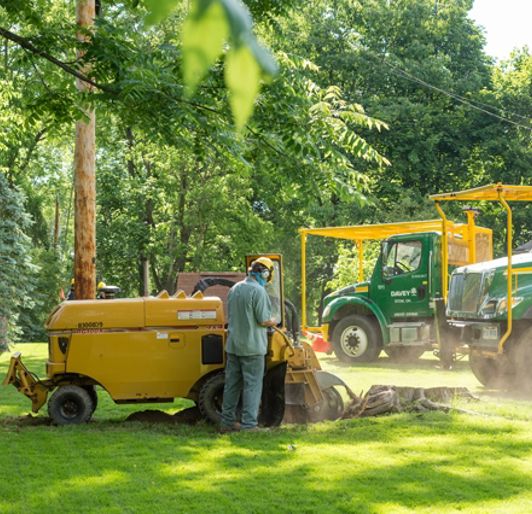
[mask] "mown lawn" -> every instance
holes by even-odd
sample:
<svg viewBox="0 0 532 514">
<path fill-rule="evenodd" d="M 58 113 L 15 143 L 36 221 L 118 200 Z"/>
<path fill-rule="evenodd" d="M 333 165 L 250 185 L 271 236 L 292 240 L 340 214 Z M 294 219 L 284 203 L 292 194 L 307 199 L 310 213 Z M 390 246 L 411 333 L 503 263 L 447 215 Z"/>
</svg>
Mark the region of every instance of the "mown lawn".
<svg viewBox="0 0 532 514">
<path fill-rule="evenodd" d="M 451 373 L 437 369 L 435 360 L 427 358 L 408 368 L 400 368 L 383 357 L 377 364 L 353 367 L 340 365 L 331 357 L 322 358 L 324 367 L 340 375 L 358 392 L 373 384 L 466 386 L 481 397 L 481 401 L 457 405 L 475 412 L 479 415 L 431 413 L 422 415 L 402 414 L 376 418 L 326 422 L 305 426 L 287 425 L 268 433 L 219 435 L 209 425 L 189 426 L 133 423 L 123 421 L 133 411 L 156 407 L 171 413 L 190 404 L 184 401 L 155 406 L 115 406 L 104 392 L 99 392 L 100 403 L 93 419 L 88 425 L 67 427 L 30 426 L 20 420 L 29 413 L 29 401 L 12 388 L 0 387 L 0 512 L 141 512 L 311 513 L 344 512 L 365 513 L 414 512 L 532 513 L 532 401 L 483 390 L 469 372 L 466 363 L 459 363 Z M 29 368 L 42 376 L 47 347 L 43 344 L 18 345 Z M 0 356 L 0 376 L 5 375 L 9 355 Z M 46 417 L 46 408 L 38 416 Z"/>
</svg>

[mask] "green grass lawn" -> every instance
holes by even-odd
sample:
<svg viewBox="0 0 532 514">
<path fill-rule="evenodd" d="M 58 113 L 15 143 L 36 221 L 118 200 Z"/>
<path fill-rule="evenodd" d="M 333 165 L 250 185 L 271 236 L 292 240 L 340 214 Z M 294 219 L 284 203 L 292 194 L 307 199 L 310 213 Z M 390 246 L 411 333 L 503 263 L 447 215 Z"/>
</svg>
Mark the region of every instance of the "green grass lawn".
<svg viewBox="0 0 532 514">
<path fill-rule="evenodd" d="M 191 404 L 176 400 L 175 404 L 115 406 L 103 390 L 99 392 L 100 403 L 92 421 L 87 425 L 63 427 L 30 426 L 20 421 L 30 410 L 29 401 L 12 387 L 0 387 L 0 512 L 132 512 L 325 513 L 330 512 L 379 513 L 402 512 L 452 512 L 491 513 L 532 512 L 532 401 L 482 389 L 468 370 L 467 363 L 459 363 L 450 373 L 436 369 L 437 361 L 428 357 L 405 369 L 383 358 L 376 364 L 352 367 L 339 364 L 333 357 L 323 357 L 323 367 L 343 377 L 358 393 L 373 384 L 467 386 L 482 400 L 457 405 L 480 414 L 472 415 L 452 413 L 402 414 L 373 418 L 326 422 L 305 426 L 288 425 L 266 433 L 218 435 L 210 425 L 188 426 L 124 422 L 129 413 L 151 407 L 172 413 Z M 16 347 L 31 370 L 43 375 L 47 349 L 45 344 L 26 344 Z M 5 376 L 9 355 L 0 356 L 0 376 Z M 46 417 L 45 407 L 38 416 Z"/>
</svg>

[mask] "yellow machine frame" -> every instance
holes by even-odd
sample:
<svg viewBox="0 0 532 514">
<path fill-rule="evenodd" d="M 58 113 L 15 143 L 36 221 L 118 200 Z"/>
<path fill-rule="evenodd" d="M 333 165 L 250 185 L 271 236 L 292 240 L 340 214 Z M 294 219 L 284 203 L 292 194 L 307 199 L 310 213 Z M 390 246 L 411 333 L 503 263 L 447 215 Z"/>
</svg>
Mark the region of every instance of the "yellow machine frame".
<svg viewBox="0 0 532 514">
<path fill-rule="evenodd" d="M 507 305 L 512 306 L 512 282 L 513 278 L 512 261 L 513 231 L 513 226 L 512 211 L 508 203 L 510 201 L 532 201 L 532 186 L 526 186 L 506 185 L 498 183 L 471 189 L 455 192 L 430 195 L 430 198 L 434 200 L 436 208 L 441 216 L 443 225 L 449 223 L 440 205 L 440 202 L 447 201 L 482 201 L 499 202 L 507 213 L 507 254 L 508 258 L 507 275 Z M 506 342 L 510 336 L 513 328 L 512 321 L 512 308 L 508 308 L 508 317 L 507 330 L 502 336 L 498 344 L 498 352 L 502 353 Z M 448 260 L 447 244 L 442 245 L 443 252 L 442 259 L 445 264 Z M 447 295 L 447 287 L 444 288 L 445 295 Z M 444 238 L 447 231 L 444 231 Z"/>
<path fill-rule="evenodd" d="M 489 243 L 489 252 L 492 256 L 492 230 L 482 227 L 476 226 L 474 220 L 474 213 L 467 210 L 467 223 L 455 223 L 451 221 L 438 219 L 434 220 L 416 221 L 392 223 L 332 227 L 312 228 L 300 228 L 299 232 L 301 236 L 301 293 L 302 329 L 312 332 L 321 332 L 321 327 L 307 327 L 307 319 L 306 290 L 307 286 L 306 275 L 306 253 L 307 239 L 309 235 L 356 241 L 357 246 L 358 266 L 358 282 L 364 282 L 363 268 L 364 260 L 363 254 L 364 242 L 370 240 L 382 240 L 394 235 L 414 233 L 433 232 L 441 232 L 445 238 L 442 245 L 442 260 L 444 254 L 447 260 L 441 262 L 448 263 L 448 250 L 447 245 L 449 236 L 454 240 L 461 239 L 468 247 L 469 262 L 476 262 L 476 256 L 475 235 L 482 233 L 488 235 Z M 444 272 L 444 284 L 447 284 L 448 278 Z"/>
</svg>

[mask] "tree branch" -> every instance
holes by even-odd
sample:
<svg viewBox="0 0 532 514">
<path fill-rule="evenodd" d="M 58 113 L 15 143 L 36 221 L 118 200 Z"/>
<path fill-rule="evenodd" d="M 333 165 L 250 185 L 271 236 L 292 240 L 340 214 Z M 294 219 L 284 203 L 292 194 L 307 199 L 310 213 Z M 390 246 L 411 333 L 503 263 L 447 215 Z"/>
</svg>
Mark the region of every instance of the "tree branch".
<svg viewBox="0 0 532 514">
<path fill-rule="evenodd" d="M 28 51 L 49 61 L 80 80 L 89 84 L 105 92 L 113 94 L 117 92 L 110 86 L 97 83 L 74 68 L 52 56 L 48 53 L 34 46 L 29 40 L 18 35 L 4 28 L 0 27 L 0 36 L 12 41 Z"/>
<path fill-rule="evenodd" d="M 27 39 L 12 32 L 0 26 L 0 36 L 15 43 L 34 54 L 47 60 L 62 69 L 69 74 L 107 93 L 114 94 L 120 93 L 117 89 L 109 85 L 96 82 L 66 63 L 56 58 L 45 51 L 38 48 Z M 220 111 L 211 107 L 197 103 L 193 101 L 173 97 L 164 92 L 160 91 L 158 92 L 168 99 L 177 103 L 184 104 L 216 114 L 221 115 Z"/>
</svg>

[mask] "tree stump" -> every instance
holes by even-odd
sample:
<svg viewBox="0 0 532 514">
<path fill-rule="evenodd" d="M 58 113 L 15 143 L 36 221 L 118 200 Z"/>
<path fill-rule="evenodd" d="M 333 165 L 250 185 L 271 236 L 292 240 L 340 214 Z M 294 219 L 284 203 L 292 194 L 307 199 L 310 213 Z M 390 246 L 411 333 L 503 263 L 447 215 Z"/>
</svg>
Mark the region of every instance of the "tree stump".
<svg viewBox="0 0 532 514">
<path fill-rule="evenodd" d="M 354 397 L 346 408 L 342 419 L 358 417 L 366 417 L 399 412 L 422 412 L 439 410 L 447 413 L 452 410 L 460 412 L 468 412 L 451 406 L 452 400 L 458 397 L 479 400 L 467 388 L 459 387 L 435 387 L 431 388 L 401 387 L 386 385 L 373 385 L 364 395 Z"/>
</svg>

